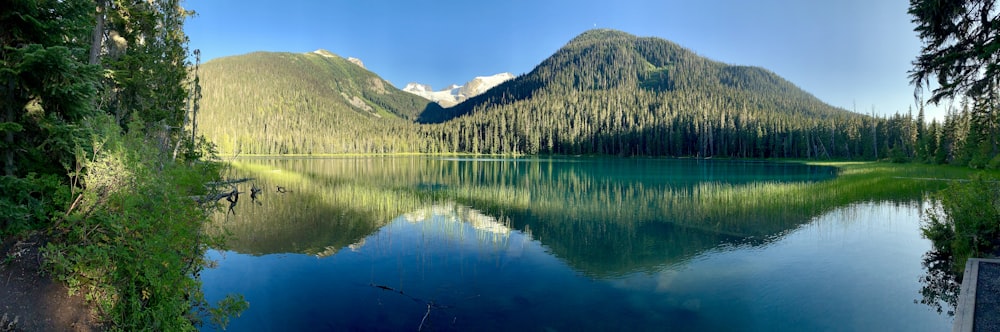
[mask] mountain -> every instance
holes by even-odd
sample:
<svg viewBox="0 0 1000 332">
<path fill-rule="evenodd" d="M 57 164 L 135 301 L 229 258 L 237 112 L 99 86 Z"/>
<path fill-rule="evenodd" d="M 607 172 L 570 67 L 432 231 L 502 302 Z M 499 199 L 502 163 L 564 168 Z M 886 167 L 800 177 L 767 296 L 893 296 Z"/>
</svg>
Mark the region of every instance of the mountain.
<svg viewBox="0 0 1000 332">
<path fill-rule="evenodd" d="M 454 107 L 422 113 L 419 122 L 439 125 L 445 139 L 458 143 L 453 149 L 478 153 L 527 153 L 756 157 L 855 157 L 874 153 L 861 142 L 869 137 L 860 134 L 876 122 L 869 117 L 830 106 L 770 71 L 758 67 L 730 65 L 703 57 L 670 41 L 653 37 L 639 37 L 620 31 L 601 29 L 583 32 L 528 73 L 503 83 Z"/>
<path fill-rule="evenodd" d="M 493 87 L 514 78 L 514 75 L 510 73 L 502 73 L 490 76 L 479 76 L 461 86 L 454 84 L 442 90 L 435 91 L 428 85 L 417 83 L 410 83 L 402 90 L 414 94 L 435 102 L 444 107 L 451 107 L 467 99 L 483 93 Z"/>
<path fill-rule="evenodd" d="M 794 110 L 790 107 L 775 108 L 779 112 L 804 112 L 810 115 L 822 117 L 835 114 L 845 115 L 848 111 L 831 107 L 772 72 L 760 67 L 730 65 L 703 57 L 670 41 L 653 37 L 638 37 L 624 32 L 607 29 L 595 29 L 581 34 L 536 67 L 532 72 L 505 83 L 502 87 L 458 107 L 445 111 L 446 114 L 436 119 L 428 119 L 423 122 L 442 122 L 485 106 L 507 104 L 535 98 L 535 92 L 558 93 L 616 90 L 655 92 L 691 92 L 699 95 L 720 93 L 724 96 L 740 97 L 752 94 L 758 99 L 780 99 L 805 106 Z"/>
<path fill-rule="evenodd" d="M 875 118 L 832 107 L 769 70 L 760 67 L 732 65 L 705 58 L 673 42 L 654 37 L 639 37 L 620 31 L 601 29 L 582 32 L 529 72 L 485 89 L 501 79 L 487 78 L 448 88 L 443 95 L 454 96 L 483 92 L 447 109 L 411 93 L 402 91 L 360 66 L 325 50 L 304 54 L 262 52 L 213 60 L 202 66 L 203 96 L 199 130 L 219 145 L 221 153 L 393 153 L 397 152 L 505 154 L 632 155 L 687 157 L 876 159 L 886 157 L 886 153 L 911 154 L 900 142 L 906 142 L 914 129 L 899 119 Z M 411 84 L 405 89 L 419 93 L 436 93 L 427 85 Z"/>
<path fill-rule="evenodd" d="M 201 65 L 199 71 L 203 97 L 197 117 L 198 132 L 217 144 L 221 152 L 263 154 L 341 152 L 379 152 L 382 147 L 399 145 L 401 149 L 411 142 L 420 142 L 424 139 L 404 134 L 386 135 L 387 131 L 413 132 L 397 128 L 409 126 L 425 111 L 437 111 L 441 107 L 420 97 L 401 91 L 377 75 L 365 69 L 358 59 L 346 59 L 324 49 L 302 54 L 271 52 L 261 52 L 214 59 Z"/>
</svg>

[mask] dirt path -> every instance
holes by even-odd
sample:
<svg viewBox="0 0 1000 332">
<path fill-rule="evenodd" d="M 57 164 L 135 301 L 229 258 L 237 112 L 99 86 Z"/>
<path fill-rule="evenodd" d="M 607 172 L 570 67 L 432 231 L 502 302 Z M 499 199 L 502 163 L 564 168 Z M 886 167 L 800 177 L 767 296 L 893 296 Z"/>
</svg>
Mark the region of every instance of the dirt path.
<svg viewBox="0 0 1000 332">
<path fill-rule="evenodd" d="M 82 295 L 69 296 L 66 285 L 52 280 L 50 276 L 41 274 L 42 257 L 38 250 L 46 241 L 36 234 L 26 239 L 9 239 L 0 245 L 0 300 L 0 332 L 15 331 L 99 331 L 103 329 L 96 322 L 94 316 Z"/>
</svg>

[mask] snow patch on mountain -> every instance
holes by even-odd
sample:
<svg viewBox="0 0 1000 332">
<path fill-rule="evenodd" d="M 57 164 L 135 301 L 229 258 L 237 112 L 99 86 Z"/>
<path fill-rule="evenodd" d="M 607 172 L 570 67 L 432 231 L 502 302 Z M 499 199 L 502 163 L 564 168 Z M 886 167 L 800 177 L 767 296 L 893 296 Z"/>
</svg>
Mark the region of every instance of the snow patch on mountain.
<svg viewBox="0 0 1000 332">
<path fill-rule="evenodd" d="M 339 58 L 339 56 L 327 50 L 322 49 L 318 49 L 310 53 L 313 53 L 324 57 L 333 58 Z M 365 68 L 364 64 L 360 59 L 352 57 L 348 57 L 346 60 L 357 65 L 361 67 L 361 68 Z"/>
<path fill-rule="evenodd" d="M 326 57 L 334 58 L 338 57 L 338 56 L 329 51 L 322 49 L 318 49 L 312 52 L 313 53 Z"/>
<path fill-rule="evenodd" d="M 352 57 L 348 57 L 348 61 L 357 65 L 362 68 L 366 68 L 365 67 L 363 63 L 360 59 Z"/>
<path fill-rule="evenodd" d="M 451 107 L 467 99 L 483 93 L 491 88 L 515 77 L 510 73 L 501 73 L 496 75 L 486 76 L 479 76 L 468 82 L 463 85 L 457 85 L 453 84 L 444 89 L 435 92 L 429 85 L 417 83 L 409 83 L 402 90 L 422 97 L 431 101 L 435 102 L 444 107 Z"/>
</svg>

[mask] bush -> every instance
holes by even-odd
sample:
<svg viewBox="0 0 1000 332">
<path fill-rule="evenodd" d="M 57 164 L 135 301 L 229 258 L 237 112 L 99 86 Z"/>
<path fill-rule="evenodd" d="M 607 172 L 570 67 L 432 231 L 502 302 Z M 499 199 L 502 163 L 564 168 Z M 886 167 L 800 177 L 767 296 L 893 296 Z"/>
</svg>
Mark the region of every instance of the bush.
<svg viewBox="0 0 1000 332">
<path fill-rule="evenodd" d="M 141 330 L 174 331 L 195 330 L 195 323 L 202 312 L 225 315 L 236 314 L 247 305 L 241 298 L 235 297 L 222 304 L 222 310 L 209 308 L 201 293 L 201 285 L 196 276 L 207 263 L 203 258 L 207 246 L 217 242 L 203 231 L 210 211 L 196 203 L 192 196 L 206 195 L 205 182 L 218 180 L 219 164 L 207 162 L 175 162 L 136 130 L 107 144 L 89 161 L 85 162 L 83 177 L 85 202 L 55 230 L 59 241 L 52 241 L 45 249 L 47 267 L 69 285 L 72 291 L 82 290 L 88 300 L 95 302 L 113 330 Z"/>
<path fill-rule="evenodd" d="M 61 183 L 60 178 L 52 174 L 38 175 L 33 173 L 23 178 L 7 176 L 0 176 L 0 240 L 16 234 L 20 234 L 29 229 L 36 229 L 47 226 L 46 222 L 68 205 L 69 189 Z"/>
<path fill-rule="evenodd" d="M 928 211 L 922 230 L 923 236 L 932 241 L 936 250 L 951 255 L 955 258 L 955 269 L 961 269 L 969 257 L 995 256 L 1000 246 L 1000 187 L 995 179 L 976 174 L 967 182 L 953 184 L 938 194 L 939 204 Z"/>
</svg>

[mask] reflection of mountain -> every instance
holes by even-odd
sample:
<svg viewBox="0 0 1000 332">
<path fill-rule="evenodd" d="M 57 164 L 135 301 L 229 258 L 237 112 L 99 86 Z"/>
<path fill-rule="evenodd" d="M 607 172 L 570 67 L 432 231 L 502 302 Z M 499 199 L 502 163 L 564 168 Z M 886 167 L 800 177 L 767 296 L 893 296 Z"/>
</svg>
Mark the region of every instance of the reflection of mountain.
<svg viewBox="0 0 1000 332">
<path fill-rule="evenodd" d="M 347 207 L 324 204 L 322 199 L 308 193 L 296 191 L 282 195 L 268 193 L 261 198 L 262 204 L 258 206 L 247 204 L 240 206 L 236 216 L 225 216 L 220 213 L 215 217 L 216 223 L 231 235 L 227 238 L 227 247 L 237 252 L 258 255 L 278 253 L 304 253 L 322 257 L 331 255 L 375 231 L 380 225 L 371 223 L 369 214 Z"/>
<path fill-rule="evenodd" d="M 227 247 L 237 252 L 258 255 L 278 253 L 302 253 L 320 256 L 328 256 L 355 243 L 377 230 L 392 218 L 411 209 L 416 203 L 386 192 L 378 192 L 348 184 L 321 181 L 309 175 L 271 166 L 251 164 L 244 165 L 243 174 L 254 178 L 253 184 L 265 189 L 259 200 L 260 204 L 255 204 L 247 197 L 241 200 L 234 216 L 218 212 L 213 217 L 218 228 L 213 230 L 216 234 L 227 234 Z M 278 186 L 285 187 L 289 192 L 280 194 L 274 190 Z M 241 187 L 240 191 L 249 191 Z"/>
<path fill-rule="evenodd" d="M 416 211 L 405 214 L 404 217 L 408 222 L 415 223 L 421 222 L 436 216 L 444 217 L 447 221 L 467 223 L 478 232 L 490 235 L 503 237 L 509 235 L 511 231 L 509 227 L 510 219 L 500 220 L 494 217 L 485 215 L 474 209 L 449 202 L 449 203 L 434 205 L 430 207 L 422 208 Z"/>
<path fill-rule="evenodd" d="M 514 225 L 517 229 L 530 228 L 535 238 L 549 248 L 554 255 L 564 260 L 576 270 L 595 277 L 608 277 L 619 276 L 634 272 L 654 272 L 665 266 L 677 265 L 710 249 L 726 244 L 736 244 L 746 241 L 743 237 L 734 236 L 662 222 L 652 222 L 642 223 L 631 228 L 613 224 L 597 222 L 593 225 L 579 229 L 570 229 L 528 217 L 512 216 L 512 220 L 524 221 Z"/>
<path fill-rule="evenodd" d="M 239 174 L 254 177 L 258 186 L 271 189 L 262 197 L 262 206 L 241 203 L 235 216 L 217 215 L 216 220 L 232 234 L 228 246 L 237 252 L 255 254 L 294 252 L 328 257 L 347 247 L 355 250 L 363 246 L 366 238 L 400 216 L 412 223 L 436 216 L 470 225 L 480 239 L 503 242 L 514 229 L 529 234 L 574 268 L 593 276 L 612 276 L 674 264 L 722 244 L 758 244 L 807 223 L 813 217 L 834 207 L 876 197 L 853 195 L 859 182 L 818 181 L 834 176 L 830 168 L 790 164 L 747 163 L 732 161 L 576 158 L 531 160 L 517 159 L 447 159 L 417 158 L 363 158 L 262 160 L 238 165 Z M 281 184 L 294 192 L 279 194 L 272 189 Z M 901 190 L 879 186 L 878 190 L 901 192 Z"/>
</svg>

